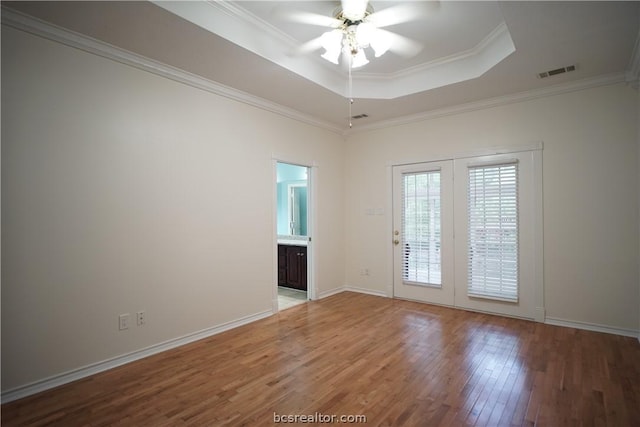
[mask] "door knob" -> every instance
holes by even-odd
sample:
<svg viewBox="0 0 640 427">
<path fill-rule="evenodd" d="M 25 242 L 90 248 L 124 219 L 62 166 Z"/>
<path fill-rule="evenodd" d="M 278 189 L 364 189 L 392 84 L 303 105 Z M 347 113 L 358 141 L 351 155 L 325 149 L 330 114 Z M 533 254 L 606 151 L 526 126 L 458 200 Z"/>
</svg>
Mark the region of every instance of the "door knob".
<svg viewBox="0 0 640 427">
<path fill-rule="evenodd" d="M 397 239 L 396 239 L 393 241 L 394 245 L 397 245 L 401 242 Z"/>
</svg>

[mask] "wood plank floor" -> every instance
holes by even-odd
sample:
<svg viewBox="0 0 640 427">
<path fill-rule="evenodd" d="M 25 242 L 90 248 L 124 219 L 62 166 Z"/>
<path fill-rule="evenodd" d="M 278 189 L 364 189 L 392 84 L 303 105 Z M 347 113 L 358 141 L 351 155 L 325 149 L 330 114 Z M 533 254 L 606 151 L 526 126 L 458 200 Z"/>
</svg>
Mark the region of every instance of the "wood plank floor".
<svg viewBox="0 0 640 427">
<path fill-rule="evenodd" d="M 364 415 L 368 426 L 506 426 L 510 425 L 573 426 L 585 425 L 640 426 L 640 345 L 636 339 L 554 326 L 409 302 L 346 292 L 285 310 L 278 315 L 154 356 L 2 406 L 2 426 L 54 425 L 129 426 L 251 426 L 274 425 L 274 415 Z"/>
</svg>

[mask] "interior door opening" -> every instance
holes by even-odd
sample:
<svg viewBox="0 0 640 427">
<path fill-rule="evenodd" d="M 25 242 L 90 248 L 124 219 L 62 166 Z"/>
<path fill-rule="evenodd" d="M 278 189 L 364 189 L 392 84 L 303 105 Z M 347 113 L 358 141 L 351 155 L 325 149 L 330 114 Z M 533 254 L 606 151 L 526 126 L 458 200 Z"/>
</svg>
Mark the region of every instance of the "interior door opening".
<svg viewBox="0 0 640 427">
<path fill-rule="evenodd" d="M 274 310 L 282 310 L 306 302 L 312 295 L 312 286 L 310 262 L 312 258 L 311 237 L 311 178 L 311 168 L 307 166 L 281 162 L 276 162 L 276 228 L 277 250 L 277 281 L 276 285 L 277 293 L 274 299 Z"/>
</svg>

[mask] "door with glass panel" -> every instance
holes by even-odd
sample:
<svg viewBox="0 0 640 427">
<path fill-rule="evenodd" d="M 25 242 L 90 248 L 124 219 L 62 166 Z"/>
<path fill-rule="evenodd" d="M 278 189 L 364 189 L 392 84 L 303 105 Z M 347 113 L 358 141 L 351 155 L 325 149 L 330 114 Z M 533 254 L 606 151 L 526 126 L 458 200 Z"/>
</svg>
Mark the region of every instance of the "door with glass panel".
<svg viewBox="0 0 640 427">
<path fill-rule="evenodd" d="M 542 241 L 541 232 L 536 218 L 542 216 L 539 198 L 541 169 L 541 155 L 539 151 L 525 151 L 516 153 L 458 159 L 454 161 L 455 186 L 454 190 L 456 243 L 455 250 L 455 284 L 456 290 L 455 305 L 462 308 L 528 318 L 536 318 L 536 305 L 543 305 L 541 301 L 536 304 L 536 293 L 540 294 L 540 257 L 537 251 Z"/>
<path fill-rule="evenodd" d="M 454 305 L 454 258 L 453 233 L 453 165 L 450 161 L 398 166 L 393 167 L 393 206 L 394 284 L 393 292 L 395 297 L 447 305 Z"/>
<path fill-rule="evenodd" d="M 541 151 L 535 150 L 505 154 L 458 158 L 454 160 L 393 167 L 393 203 L 394 297 L 403 298 L 525 318 L 542 318 L 544 310 L 542 296 Z"/>
</svg>

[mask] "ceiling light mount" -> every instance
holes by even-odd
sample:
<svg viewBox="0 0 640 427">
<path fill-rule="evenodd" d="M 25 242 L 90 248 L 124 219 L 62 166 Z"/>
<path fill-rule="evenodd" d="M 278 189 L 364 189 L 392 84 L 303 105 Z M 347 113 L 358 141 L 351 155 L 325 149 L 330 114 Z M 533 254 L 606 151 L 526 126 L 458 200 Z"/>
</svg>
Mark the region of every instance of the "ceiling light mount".
<svg viewBox="0 0 640 427">
<path fill-rule="evenodd" d="M 357 25 L 363 22 L 365 18 L 372 14 L 374 11 L 373 7 L 368 3 L 363 13 L 362 10 L 352 12 L 345 12 L 342 5 L 336 8 L 333 13 L 334 18 L 338 19 L 348 26 L 353 25 Z"/>
</svg>

